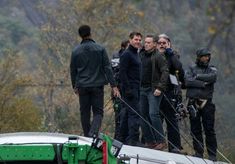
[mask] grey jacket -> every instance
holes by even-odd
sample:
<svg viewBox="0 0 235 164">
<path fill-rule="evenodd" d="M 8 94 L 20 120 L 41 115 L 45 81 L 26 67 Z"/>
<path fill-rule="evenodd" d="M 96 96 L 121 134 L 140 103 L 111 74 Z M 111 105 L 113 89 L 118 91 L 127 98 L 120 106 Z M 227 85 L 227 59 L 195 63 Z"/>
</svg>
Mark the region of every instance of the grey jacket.
<svg viewBox="0 0 235 164">
<path fill-rule="evenodd" d="M 187 90 L 186 95 L 186 97 L 192 98 L 211 99 L 213 98 L 214 86 L 215 81 L 216 83 L 217 75 L 217 69 L 213 66 L 205 66 L 207 67 L 200 66 L 196 64 L 196 65 L 191 66 L 185 75 L 185 82 Z"/>
</svg>

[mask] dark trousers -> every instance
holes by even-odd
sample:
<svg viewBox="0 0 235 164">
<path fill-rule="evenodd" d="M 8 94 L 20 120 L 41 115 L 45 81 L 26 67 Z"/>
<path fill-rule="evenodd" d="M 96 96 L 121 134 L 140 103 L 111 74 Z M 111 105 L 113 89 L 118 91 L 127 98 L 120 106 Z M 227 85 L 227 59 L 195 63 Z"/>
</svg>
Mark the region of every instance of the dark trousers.
<svg viewBox="0 0 235 164">
<path fill-rule="evenodd" d="M 198 112 L 196 117 L 194 118 L 190 117 L 191 131 L 193 138 L 193 144 L 195 152 L 200 155 L 203 156 L 204 151 L 204 147 L 202 129 L 202 125 L 203 127 L 206 138 L 206 144 L 208 155 L 211 157 L 216 157 L 217 143 L 216 136 L 214 128 L 215 116 L 215 111 L 216 109 L 214 104 L 210 101 L 208 101 L 203 109 L 198 109 Z"/>
<path fill-rule="evenodd" d="M 124 101 L 130 106 L 133 108 L 131 110 L 127 105 L 123 103 L 123 106 L 121 110 L 120 132 L 121 136 L 121 141 L 127 144 L 134 145 L 135 145 L 135 143 L 139 142 L 139 116 L 134 112 L 135 110 L 138 114 L 139 112 L 139 94 L 140 92 L 138 87 L 132 89 L 132 97 L 127 97 L 125 93 L 125 89 L 122 90 L 123 92 Z"/>
<path fill-rule="evenodd" d="M 103 115 L 104 95 L 104 87 L 102 86 L 100 87 L 87 87 L 79 88 L 79 98 L 80 106 L 81 118 L 81 122 L 84 134 L 84 136 L 88 136 L 90 137 L 94 134 L 98 134 L 99 130 L 101 126 Z M 92 123 L 90 123 L 91 111 L 92 109 L 93 114 L 93 118 Z"/>
<path fill-rule="evenodd" d="M 169 152 L 171 152 L 174 148 L 178 149 L 182 149 L 181 142 L 180 133 L 178 123 L 178 121 L 176 117 L 176 109 L 173 109 L 173 108 L 175 104 L 170 100 L 175 99 L 175 97 L 174 93 L 170 92 L 165 92 L 165 96 L 163 96 L 160 107 L 160 113 L 162 117 L 162 120 L 165 120 L 167 127 L 168 148 Z M 171 105 L 172 103 L 173 107 Z"/>
</svg>

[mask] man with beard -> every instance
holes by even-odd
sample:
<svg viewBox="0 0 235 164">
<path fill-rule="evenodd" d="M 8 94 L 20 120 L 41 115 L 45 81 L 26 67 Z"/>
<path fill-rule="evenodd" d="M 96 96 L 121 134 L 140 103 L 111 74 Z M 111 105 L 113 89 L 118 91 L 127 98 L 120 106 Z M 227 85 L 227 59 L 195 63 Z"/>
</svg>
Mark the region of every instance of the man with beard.
<svg viewBox="0 0 235 164">
<path fill-rule="evenodd" d="M 160 34 L 158 37 L 157 48 L 160 53 L 166 58 L 168 65 L 170 75 L 167 82 L 167 88 L 165 92 L 160 106 L 161 110 L 162 119 L 165 120 L 167 126 L 167 130 L 168 146 L 169 152 L 180 153 L 178 154 L 184 153 L 182 150 L 180 134 L 177 117 L 176 118 L 177 110 L 176 112 L 177 106 L 177 104 L 181 103 L 182 99 L 181 90 L 181 86 L 184 85 L 184 71 L 182 67 L 182 64 L 179 59 L 179 55 L 174 51 L 172 50 L 170 38 L 165 34 Z M 175 78 L 178 85 L 172 83 L 170 76 L 176 77 Z"/>
</svg>

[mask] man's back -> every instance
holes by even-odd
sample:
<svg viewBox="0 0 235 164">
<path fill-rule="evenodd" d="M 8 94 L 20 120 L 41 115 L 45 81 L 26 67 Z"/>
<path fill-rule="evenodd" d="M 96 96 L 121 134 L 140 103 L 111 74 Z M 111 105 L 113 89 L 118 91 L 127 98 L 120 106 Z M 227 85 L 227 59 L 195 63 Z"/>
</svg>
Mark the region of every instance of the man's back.
<svg viewBox="0 0 235 164">
<path fill-rule="evenodd" d="M 75 94 L 79 95 L 80 110 L 81 122 L 84 134 L 84 136 L 90 136 L 98 135 L 101 125 L 103 116 L 104 94 L 104 86 L 108 81 L 111 86 L 115 96 L 120 96 L 118 89 L 115 85 L 115 83 L 109 61 L 105 48 L 95 43 L 95 42 L 91 37 L 91 30 L 90 26 L 86 25 L 79 26 L 78 32 L 82 40 L 81 44 L 74 49 L 72 53 L 70 67 L 70 71 L 72 84 Z M 93 119 L 90 123 L 91 115 L 91 110 L 93 114 Z"/>
<path fill-rule="evenodd" d="M 80 87 L 84 87 L 101 86 L 107 84 L 107 81 L 104 73 L 105 69 L 104 67 L 107 62 L 106 52 L 104 48 L 98 44 L 97 44 L 91 39 L 86 39 L 88 40 L 83 40 L 80 45 L 77 46 L 72 53 L 71 68 L 75 73 L 76 71 L 76 77 L 74 77 L 75 83 L 76 86 Z"/>
</svg>

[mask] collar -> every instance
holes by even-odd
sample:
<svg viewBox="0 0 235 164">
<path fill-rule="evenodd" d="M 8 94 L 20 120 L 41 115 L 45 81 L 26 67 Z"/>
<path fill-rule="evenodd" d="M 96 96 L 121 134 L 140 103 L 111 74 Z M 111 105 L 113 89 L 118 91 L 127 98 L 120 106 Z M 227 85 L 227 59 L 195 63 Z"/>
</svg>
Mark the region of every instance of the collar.
<svg viewBox="0 0 235 164">
<path fill-rule="evenodd" d="M 133 52 L 135 53 L 139 52 L 137 51 L 139 50 L 131 45 L 129 45 L 128 49 Z"/>
<path fill-rule="evenodd" d="M 89 38 L 87 39 L 83 39 L 81 42 L 81 44 L 89 42 L 94 42 L 95 44 L 95 41 L 93 39 Z"/>
<path fill-rule="evenodd" d="M 155 49 L 151 49 L 153 50 L 147 51 L 145 49 L 145 55 L 148 56 L 149 56 L 156 52 Z"/>
</svg>

